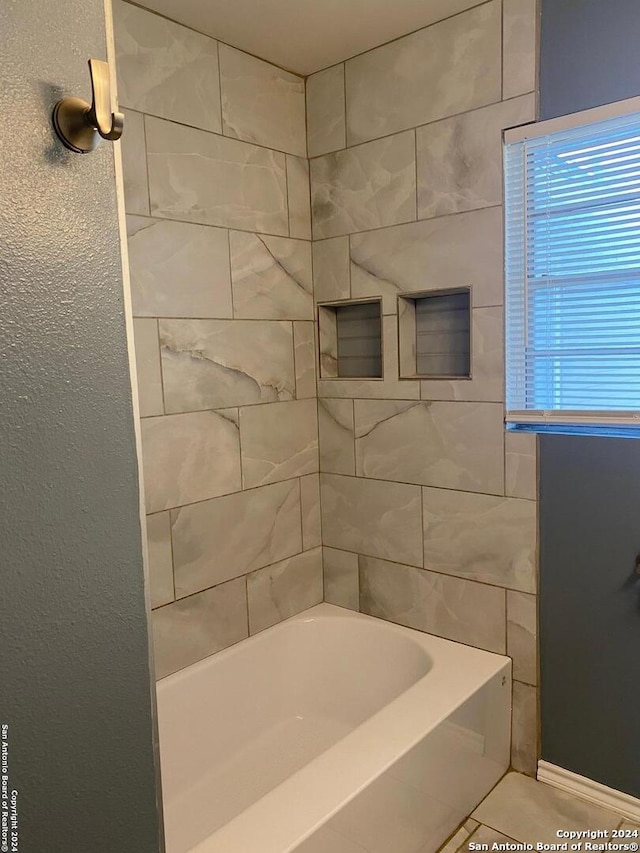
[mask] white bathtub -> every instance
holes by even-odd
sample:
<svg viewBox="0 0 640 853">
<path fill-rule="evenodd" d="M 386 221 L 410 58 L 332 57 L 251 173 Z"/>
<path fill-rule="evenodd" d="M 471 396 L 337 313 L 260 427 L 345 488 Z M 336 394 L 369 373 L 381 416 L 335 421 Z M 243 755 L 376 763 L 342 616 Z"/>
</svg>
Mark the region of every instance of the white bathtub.
<svg viewBox="0 0 640 853">
<path fill-rule="evenodd" d="M 158 707 L 167 853 L 391 853 L 433 853 L 505 772 L 509 763 L 511 672 L 508 659 L 323 603 L 199 663 L 159 681 Z"/>
</svg>

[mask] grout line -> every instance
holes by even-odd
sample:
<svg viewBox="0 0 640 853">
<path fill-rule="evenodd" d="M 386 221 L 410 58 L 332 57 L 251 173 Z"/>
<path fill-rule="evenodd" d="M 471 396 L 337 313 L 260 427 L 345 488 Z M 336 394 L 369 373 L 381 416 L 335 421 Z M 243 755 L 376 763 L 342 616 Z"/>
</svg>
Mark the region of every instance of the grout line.
<svg viewBox="0 0 640 853">
<path fill-rule="evenodd" d="M 517 592 L 524 592 L 521 590 L 514 590 L 510 587 L 501 586 L 499 584 L 481 580 L 464 575 L 453 574 L 425 566 L 419 566 L 414 564 L 402 562 L 378 555 L 366 554 L 361 551 L 357 551 L 347 548 L 328 543 L 323 547 L 326 547 L 352 554 L 363 558 L 373 559 L 422 572 L 447 578 L 451 578 L 465 581 L 505 592 L 509 590 Z M 519 682 L 531 686 L 537 685 L 531 685 L 518 679 Z"/>
<path fill-rule="evenodd" d="M 438 118 L 433 119 L 403 128 L 378 136 L 349 145 L 343 148 L 338 149 L 308 158 L 310 162 L 316 160 L 346 151 L 353 151 L 355 148 L 405 133 L 414 130 L 419 130 L 451 120 L 458 119 L 473 113 L 480 112 L 507 103 L 536 94 L 535 90 L 531 90 L 502 100 L 491 101 L 456 113 L 446 114 Z M 530 124 L 533 122 L 524 122 L 523 124 Z"/>
<path fill-rule="evenodd" d="M 151 205 L 151 186 L 149 170 L 149 158 L 147 142 L 147 130 L 146 113 L 139 113 L 142 117 L 143 138 L 145 169 L 147 188 L 147 200 L 149 215 L 151 217 L 152 206 Z"/>
<path fill-rule="evenodd" d="M 289 155 L 285 154 L 285 195 L 287 210 L 287 236 L 291 239 L 291 207 L 289 191 Z"/>
<path fill-rule="evenodd" d="M 220 42 L 216 40 L 216 55 L 218 74 L 219 107 L 220 125 L 220 134 L 224 136 L 224 119 L 222 103 L 223 96 L 222 89 L 222 78 L 220 58 Z"/>
<path fill-rule="evenodd" d="M 255 569 L 251 569 L 234 577 L 224 580 L 178 598 L 174 601 L 156 607 L 150 612 L 155 612 L 169 608 L 174 605 L 186 600 L 242 579 L 248 579 L 248 575 L 268 570 L 279 564 L 311 553 L 322 548 L 321 544 L 307 551 L 299 551 Z"/>
</svg>

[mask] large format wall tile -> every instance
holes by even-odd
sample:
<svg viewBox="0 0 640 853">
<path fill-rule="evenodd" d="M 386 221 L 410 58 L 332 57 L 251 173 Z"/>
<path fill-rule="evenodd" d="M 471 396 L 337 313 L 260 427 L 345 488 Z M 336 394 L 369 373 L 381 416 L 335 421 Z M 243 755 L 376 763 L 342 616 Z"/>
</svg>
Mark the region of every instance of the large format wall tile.
<svg viewBox="0 0 640 853">
<path fill-rule="evenodd" d="M 346 146 L 344 63 L 337 65 L 311 75 L 307 78 L 306 87 L 308 153 L 310 158 L 338 150 Z"/>
<path fill-rule="evenodd" d="M 138 393 L 139 397 L 140 417 L 145 417 L 162 414 L 164 410 L 158 334 L 158 320 L 148 318 L 146 319 L 134 319 L 133 323 Z"/>
<path fill-rule="evenodd" d="M 243 639 L 248 636 L 246 591 L 245 580 L 240 578 L 155 610 L 152 615 L 153 642 L 156 676 L 160 678 L 194 663 Z"/>
<path fill-rule="evenodd" d="M 128 246 L 133 309 L 134 316 L 159 317 L 232 318 L 232 306 L 228 239 L 226 230 L 206 226 L 135 216 L 127 216 Z"/>
<path fill-rule="evenodd" d="M 302 551 L 301 530 L 300 489 L 297 481 L 288 481 L 195 504 L 172 511 L 172 532 L 176 596 L 180 598 L 203 589 L 287 558 Z"/>
<path fill-rule="evenodd" d="M 156 608 L 174 601 L 174 594 L 172 551 L 170 529 L 170 512 L 162 512 L 147 516 L 146 523 L 149 570 L 149 587 L 151 608 Z"/>
<path fill-rule="evenodd" d="M 296 321 L 293 325 L 295 367 L 295 383 L 296 389 L 295 394 L 297 399 L 316 398 L 316 364 L 314 322 Z"/>
<path fill-rule="evenodd" d="M 247 584 L 249 623 L 250 633 L 254 634 L 319 603 L 323 600 L 322 555 L 321 548 L 315 548 L 277 564 L 266 567 L 248 575 Z"/>
<path fill-rule="evenodd" d="M 533 433 L 520 432 L 509 430 L 505 436 L 505 486 L 507 495 L 533 500 L 537 498 L 537 435 Z"/>
<path fill-rule="evenodd" d="M 330 603 L 357 611 L 360 609 L 359 602 L 359 578 L 358 555 L 350 552 L 343 551 L 327 547 L 323 547 L 324 582 L 324 600 Z"/>
<path fill-rule="evenodd" d="M 513 660 L 513 675 L 515 679 L 533 685 L 537 684 L 537 619 L 536 596 L 509 590 L 507 594 L 507 653 Z"/>
<path fill-rule="evenodd" d="M 233 231 L 229 234 L 230 244 L 234 315 L 236 318 L 253 319 L 288 319 L 313 320 L 313 296 L 311 244 L 305 241 Z"/>
<path fill-rule="evenodd" d="M 536 507 L 534 502 L 488 495 L 449 491 L 444 489 L 423 488 L 424 514 L 424 565 L 428 569 L 532 593 L 536 591 L 535 548 L 536 544 Z"/>
<path fill-rule="evenodd" d="M 240 436 L 242 452 L 243 487 L 250 488 L 312 473 L 318 471 L 318 441 L 317 406 L 314 399 L 247 407 L 240 410 Z"/>
<path fill-rule="evenodd" d="M 310 187 L 309 164 L 307 159 L 287 154 L 286 159 L 287 193 L 289 213 L 289 233 L 292 238 L 311 240 L 311 210 Z"/>
<path fill-rule="evenodd" d="M 418 213 L 420 219 L 496 205 L 502 203 L 502 130 L 535 120 L 535 95 L 530 95 L 490 106 L 418 128 L 417 137 Z"/>
<path fill-rule="evenodd" d="M 437 379 L 421 381 L 421 397 L 425 400 L 448 400 L 502 402 L 504 398 L 504 347 L 503 310 L 501 306 L 473 309 L 471 314 L 472 322 L 471 343 L 472 347 L 471 360 L 471 379 Z"/>
<path fill-rule="evenodd" d="M 124 189 L 125 208 L 128 214 L 149 214 L 149 195 L 144 120 L 143 115 L 129 110 L 124 111 L 126 130 L 120 143 L 121 147 Z"/>
<path fill-rule="evenodd" d="M 355 454 L 353 401 L 345 399 L 320 399 L 318 403 L 318 415 L 320 462 L 320 470 L 324 473 L 355 474 Z"/>
<path fill-rule="evenodd" d="M 505 591 L 498 588 L 449 577 L 408 566 L 360 556 L 360 608 L 362 612 L 494 652 L 505 653 Z"/>
<path fill-rule="evenodd" d="M 321 480 L 323 541 L 327 546 L 422 566 L 422 546 L 421 501 L 420 488 L 416 486 L 370 480 L 339 475 L 323 474 Z"/>
<path fill-rule="evenodd" d="M 448 489 L 461 489 L 498 494 L 504 491 L 503 458 L 503 410 L 501 405 L 490 403 L 430 402 L 355 400 L 356 472 L 358 476 L 435 486 Z"/>
<path fill-rule="evenodd" d="M 144 419 L 141 424 L 146 510 L 150 513 L 241 490 L 239 432 L 233 409 L 230 413 L 206 411 Z"/>
<path fill-rule="evenodd" d="M 423 29 L 356 57 L 346 62 L 347 126 L 348 143 L 353 144 L 399 131 L 494 102 L 501 99 L 501 3 L 494 1 Z"/>
<path fill-rule="evenodd" d="M 350 298 L 350 273 L 349 236 L 342 236 L 326 240 L 313 242 L 313 258 L 314 294 L 317 302 L 327 302 Z"/>
<path fill-rule="evenodd" d="M 160 320 L 160 333 L 166 412 L 192 411 L 202 409 L 230 407 L 265 402 L 293 400 L 295 389 L 292 332 L 291 323 L 274 321 Z"/>
<path fill-rule="evenodd" d="M 503 7 L 504 20 L 503 25 L 504 50 L 503 67 L 503 98 L 509 98 L 535 90 L 537 85 L 537 30 L 539 10 L 537 0 L 504 0 Z"/>
<path fill-rule="evenodd" d="M 159 217 L 263 232 L 286 236 L 289 230 L 287 204 L 285 155 L 246 143 L 154 118 L 146 117 L 147 153 L 152 214 Z"/>
<path fill-rule="evenodd" d="M 472 304 L 476 307 L 501 305 L 503 301 L 502 212 L 496 207 L 402 225 L 351 237 L 351 298 L 383 295 L 383 313 L 396 313 L 397 294 L 472 286 Z"/>
<path fill-rule="evenodd" d="M 213 39 L 135 6 L 117 0 L 114 4 L 114 21 L 120 103 L 125 106 L 171 120 L 217 132 L 221 131 L 220 102 L 217 44 Z"/>
<path fill-rule="evenodd" d="M 314 240 L 407 222 L 416 219 L 415 160 L 415 139 L 412 131 L 320 157 L 311 161 L 311 191 Z"/>
<path fill-rule="evenodd" d="M 534 776 L 537 769 L 537 742 L 538 738 L 537 719 L 537 692 L 535 687 L 515 681 L 513 687 L 511 763 L 514 770 Z"/>
<path fill-rule="evenodd" d="M 300 479 L 301 509 L 302 517 L 302 535 L 303 547 L 304 551 L 319 547 L 322 543 L 320 501 L 320 488 L 319 475 L 316 473 L 303 476 Z"/>
<path fill-rule="evenodd" d="M 304 79 L 281 69 L 271 64 L 227 45 L 219 44 L 223 127 L 225 135 L 304 157 L 306 153 L 305 88 Z"/>
</svg>

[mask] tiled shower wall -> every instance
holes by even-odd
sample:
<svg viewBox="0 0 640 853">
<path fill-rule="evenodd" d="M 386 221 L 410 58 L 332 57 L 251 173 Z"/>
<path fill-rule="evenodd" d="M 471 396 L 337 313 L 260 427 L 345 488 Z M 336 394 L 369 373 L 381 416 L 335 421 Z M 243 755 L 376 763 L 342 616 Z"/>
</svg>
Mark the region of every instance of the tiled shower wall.
<svg viewBox="0 0 640 853">
<path fill-rule="evenodd" d="M 123 152 L 130 266 L 138 368 L 156 669 L 159 677 L 210 654 L 323 599 L 319 501 L 317 411 L 313 321 L 312 266 L 304 81 L 242 52 L 119 0 L 114 8 L 120 103 L 127 113 Z"/>
<path fill-rule="evenodd" d="M 536 577 L 536 458 L 534 436 L 504 432 L 502 197 L 501 130 L 535 119 L 537 9 L 535 0 L 493 0 L 311 76 L 307 81 L 308 137 L 312 194 L 315 301 L 383 297 L 383 380 L 318 379 L 325 600 L 514 658 L 513 766 L 534 773 L 537 749 Z M 472 294 L 472 380 L 398 380 L 397 294 L 469 286 Z"/>
</svg>

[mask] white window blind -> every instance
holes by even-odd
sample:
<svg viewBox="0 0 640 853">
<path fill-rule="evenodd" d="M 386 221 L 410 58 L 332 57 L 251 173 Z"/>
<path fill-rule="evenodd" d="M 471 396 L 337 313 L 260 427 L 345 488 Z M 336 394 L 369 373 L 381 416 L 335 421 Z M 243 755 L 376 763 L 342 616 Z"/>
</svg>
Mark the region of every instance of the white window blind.
<svg viewBox="0 0 640 853">
<path fill-rule="evenodd" d="M 568 423 L 639 424 L 640 420 L 640 103 L 634 98 L 635 112 L 592 121 L 596 110 L 589 111 L 590 123 L 558 130 L 558 120 L 523 130 L 505 134 L 506 318 L 507 420 L 516 423 Z"/>
</svg>

